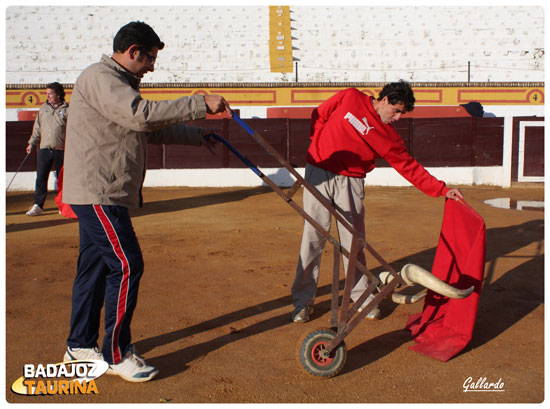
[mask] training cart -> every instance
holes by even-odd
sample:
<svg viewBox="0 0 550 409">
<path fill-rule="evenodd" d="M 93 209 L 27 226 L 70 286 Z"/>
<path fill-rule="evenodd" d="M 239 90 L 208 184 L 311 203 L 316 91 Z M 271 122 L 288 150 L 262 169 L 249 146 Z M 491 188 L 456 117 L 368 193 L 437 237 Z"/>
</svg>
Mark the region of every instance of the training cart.
<svg viewBox="0 0 550 409">
<path fill-rule="evenodd" d="M 385 298 L 391 295 L 391 299 L 398 304 L 413 303 L 423 299 L 426 294 L 424 290 L 413 296 L 402 294 L 394 290 L 418 284 L 451 298 L 464 298 L 471 294 L 474 287 L 464 290 L 458 290 L 441 281 L 422 268 L 408 263 L 398 274 L 381 255 L 364 240 L 347 219 L 343 216 L 278 153 L 261 135 L 246 124 L 237 114 L 233 113 L 233 118 L 265 151 L 279 162 L 297 180 L 289 189 L 283 190 L 237 150 L 224 138 L 216 134 L 210 134 L 206 138 L 213 138 L 222 143 L 244 163 L 274 191 L 333 245 L 333 267 L 330 327 L 318 329 L 306 335 L 299 346 L 299 359 L 305 371 L 312 375 L 323 377 L 332 377 L 339 373 L 346 361 L 346 349 L 344 338 Z M 322 227 L 293 200 L 293 196 L 302 187 L 308 190 L 352 236 L 350 250 L 343 248 L 339 240 Z M 357 270 L 369 278 L 369 285 L 362 295 L 354 303 L 350 303 L 350 295 Z M 364 250 L 368 251 L 381 265 L 386 270 L 377 277 L 358 260 L 358 254 Z M 342 255 L 349 259 L 341 304 L 339 306 L 339 289 L 340 259 Z M 376 294 L 365 306 L 362 310 L 358 311 L 371 294 Z"/>
</svg>

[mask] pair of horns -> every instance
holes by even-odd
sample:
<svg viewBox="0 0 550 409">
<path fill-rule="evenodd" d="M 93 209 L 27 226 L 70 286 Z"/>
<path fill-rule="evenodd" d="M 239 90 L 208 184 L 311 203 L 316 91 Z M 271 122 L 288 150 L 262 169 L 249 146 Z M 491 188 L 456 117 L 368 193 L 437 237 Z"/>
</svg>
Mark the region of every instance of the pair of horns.
<svg viewBox="0 0 550 409">
<path fill-rule="evenodd" d="M 423 268 L 413 264 L 407 264 L 401 270 L 400 275 L 408 286 L 412 286 L 418 284 L 439 294 L 452 299 L 462 299 L 468 297 L 474 290 L 474 285 L 465 290 L 458 289 L 439 279 Z M 416 302 L 425 297 L 426 291 L 421 293 L 411 296 L 396 293 L 392 293 L 392 301 L 401 304 L 408 304 Z M 382 284 L 386 284 L 394 278 L 389 272 L 382 272 L 379 278 Z"/>
</svg>

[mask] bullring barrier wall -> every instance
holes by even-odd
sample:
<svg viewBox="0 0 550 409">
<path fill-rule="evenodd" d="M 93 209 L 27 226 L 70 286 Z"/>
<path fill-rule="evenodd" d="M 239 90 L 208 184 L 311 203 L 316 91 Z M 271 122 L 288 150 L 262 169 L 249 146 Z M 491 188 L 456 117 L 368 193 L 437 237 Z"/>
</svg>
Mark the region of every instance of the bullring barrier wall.
<svg viewBox="0 0 550 409">
<path fill-rule="evenodd" d="M 394 126 L 403 139 L 410 153 L 435 176 L 453 185 L 492 185 L 508 187 L 514 182 L 542 182 L 544 175 L 544 117 L 491 118 L 459 117 L 455 118 L 401 118 Z M 177 145 L 148 145 L 146 186 L 196 186 L 215 187 L 236 186 L 257 186 L 264 183 L 223 145 L 218 144 L 214 153 L 200 147 Z M 247 124 L 263 135 L 270 144 L 299 172 L 303 172 L 307 148 L 309 144 L 309 119 L 278 118 L 268 119 L 253 119 L 246 119 Z M 219 133 L 280 186 L 290 186 L 294 181 L 286 170 L 257 144 L 234 120 L 225 118 L 190 121 L 190 125 L 221 129 Z M 6 181 L 11 180 L 25 157 L 25 148 L 33 125 L 33 121 L 7 121 L 6 126 Z M 366 177 L 366 185 L 390 186 L 408 186 L 408 182 L 404 179 L 383 160 L 379 159 L 375 170 Z M 11 186 L 10 190 L 32 190 L 34 186 L 36 160 L 35 153 L 23 165 Z M 52 176 L 49 183 L 52 189 L 54 181 Z"/>
</svg>

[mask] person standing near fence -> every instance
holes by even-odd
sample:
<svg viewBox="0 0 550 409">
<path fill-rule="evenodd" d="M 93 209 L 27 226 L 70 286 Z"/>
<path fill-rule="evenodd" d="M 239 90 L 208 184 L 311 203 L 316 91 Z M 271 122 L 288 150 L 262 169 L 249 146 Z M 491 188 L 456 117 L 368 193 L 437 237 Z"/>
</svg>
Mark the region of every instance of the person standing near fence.
<svg viewBox="0 0 550 409">
<path fill-rule="evenodd" d="M 40 108 L 34 124 L 33 130 L 26 149 L 27 154 L 31 153 L 34 146 L 38 146 L 36 180 L 33 206 L 25 213 L 29 216 L 37 216 L 42 215 L 45 201 L 47 196 L 48 182 L 50 172 L 53 166 L 56 172 L 56 177 L 60 173 L 63 166 L 65 138 L 66 134 L 67 113 L 69 106 L 65 101 L 65 92 L 63 87 L 59 82 L 54 82 L 46 85 L 46 90 L 47 102 L 43 104 Z"/>
</svg>

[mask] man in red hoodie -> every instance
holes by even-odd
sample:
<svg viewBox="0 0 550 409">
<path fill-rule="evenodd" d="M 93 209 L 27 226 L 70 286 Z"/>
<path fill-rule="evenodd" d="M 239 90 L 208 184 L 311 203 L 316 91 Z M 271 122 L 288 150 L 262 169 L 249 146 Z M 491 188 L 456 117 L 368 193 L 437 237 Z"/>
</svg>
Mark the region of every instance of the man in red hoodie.
<svg viewBox="0 0 550 409">
<path fill-rule="evenodd" d="M 321 193 L 351 224 L 365 239 L 364 177 L 375 168 L 375 158 L 383 158 L 408 181 L 424 193 L 434 197 L 444 196 L 451 199 L 463 198 L 459 189 L 450 189 L 441 181 L 432 176 L 415 160 L 410 156 L 400 136 L 391 124 L 396 121 L 406 112 L 413 110 L 415 100 L 413 91 L 407 82 L 388 83 L 375 99 L 353 88 L 338 92 L 313 111 L 311 125 L 311 143 L 307 153 L 307 163 L 304 178 Z M 305 221 L 299 260 L 291 293 L 295 309 L 292 314 L 293 322 L 307 322 L 312 315 L 322 253 L 326 240 L 313 226 Z M 331 214 L 309 191 L 304 190 L 303 209 L 328 231 L 331 225 Z M 351 292 L 351 300 L 356 301 L 368 286 L 367 277 L 357 270 L 357 281 Z M 352 237 L 348 230 L 338 224 L 338 232 L 342 246 L 349 251 Z M 368 319 L 378 319 L 381 311 L 376 307 L 367 315 Z M 361 251 L 357 260 L 366 265 L 365 254 Z M 346 272 L 348 260 L 344 257 L 343 264 Z M 370 301 L 371 295 L 362 306 Z"/>
</svg>

